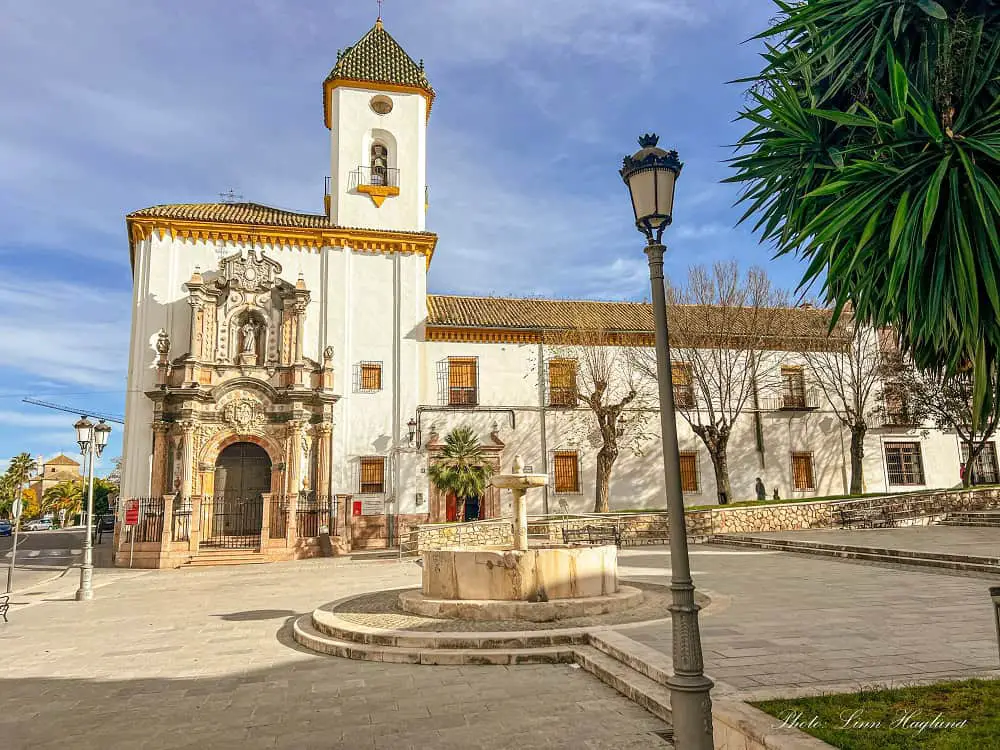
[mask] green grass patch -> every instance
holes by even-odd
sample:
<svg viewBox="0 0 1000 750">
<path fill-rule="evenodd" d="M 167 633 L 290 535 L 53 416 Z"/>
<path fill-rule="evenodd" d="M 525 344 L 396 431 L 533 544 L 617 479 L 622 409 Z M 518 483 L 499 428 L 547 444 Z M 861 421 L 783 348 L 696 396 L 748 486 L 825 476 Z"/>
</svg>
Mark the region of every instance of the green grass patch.
<svg viewBox="0 0 1000 750">
<path fill-rule="evenodd" d="M 755 706 L 775 717 L 779 724 L 791 725 L 842 750 L 982 750 L 1000 747 L 1000 680 L 972 680 L 923 686 L 871 690 L 816 697 L 755 702 Z"/>
</svg>

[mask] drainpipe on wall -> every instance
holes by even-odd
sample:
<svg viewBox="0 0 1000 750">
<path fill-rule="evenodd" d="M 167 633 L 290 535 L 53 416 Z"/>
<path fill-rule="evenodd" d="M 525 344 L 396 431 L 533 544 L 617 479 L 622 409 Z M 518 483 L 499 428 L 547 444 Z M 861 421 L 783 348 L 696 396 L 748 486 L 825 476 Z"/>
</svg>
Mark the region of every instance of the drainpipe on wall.
<svg viewBox="0 0 1000 750">
<path fill-rule="evenodd" d="M 759 457 L 759 461 L 761 470 L 765 470 L 765 450 L 761 414 L 759 402 L 759 397 L 756 379 L 751 383 L 753 398 L 754 422 L 754 428 L 756 447 Z"/>
<path fill-rule="evenodd" d="M 401 272 L 400 264 L 401 254 L 397 252 L 393 256 L 393 399 L 392 454 L 390 458 L 392 474 L 392 490 L 390 496 L 389 514 L 387 512 L 387 546 L 392 547 L 394 539 L 394 523 L 395 513 L 398 513 L 400 474 L 399 459 L 400 455 L 401 389 Z"/>
<path fill-rule="evenodd" d="M 542 473 L 548 474 L 547 432 L 546 415 L 545 390 L 544 346 L 540 338 L 538 345 L 538 391 L 540 422 L 540 442 Z M 549 486 L 547 482 L 543 487 L 543 515 L 549 515 Z"/>
</svg>

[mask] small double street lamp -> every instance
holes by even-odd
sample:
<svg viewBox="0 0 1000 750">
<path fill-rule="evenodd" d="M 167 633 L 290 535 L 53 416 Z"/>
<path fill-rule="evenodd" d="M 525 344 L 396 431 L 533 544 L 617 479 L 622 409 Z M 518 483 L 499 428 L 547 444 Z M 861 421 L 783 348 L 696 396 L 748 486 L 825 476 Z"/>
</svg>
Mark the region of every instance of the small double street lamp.
<svg viewBox="0 0 1000 750">
<path fill-rule="evenodd" d="M 694 585 L 691 577 L 681 480 L 669 345 L 663 267 L 665 248 L 661 241 L 664 231 L 672 222 L 675 186 L 683 166 L 676 151 L 665 151 L 657 146 L 658 137 L 649 133 L 639 139 L 640 151 L 625 158 L 620 174 L 630 191 L 637 228 L 645 235 L 652 291 L 664 469 L 665 476 L 671 560 L 671 604 L 673 673 L 666 682 L 670 692 L 675 745 L 680 750 L 713 750 L 712 707 L 710 693 L 713 683 L 703 673 L 703 658 Z"/>
<path fill-rule="evenodd" d="M 102 453 L 107 444 L 112 428 L 102 420 L 95 426 L 83 415 L 74 426 L 81 452 L 87 459 L 88 492 L 87 496 L 85 536 L 84 543 L 84 559 L 81 569 L 80 586 L 76 593 L 76 601 L 92 600 L 93 596 L 92 580 L 93 576 L 93 549 L 92 526 L 95 461 Z"/>
</svg>

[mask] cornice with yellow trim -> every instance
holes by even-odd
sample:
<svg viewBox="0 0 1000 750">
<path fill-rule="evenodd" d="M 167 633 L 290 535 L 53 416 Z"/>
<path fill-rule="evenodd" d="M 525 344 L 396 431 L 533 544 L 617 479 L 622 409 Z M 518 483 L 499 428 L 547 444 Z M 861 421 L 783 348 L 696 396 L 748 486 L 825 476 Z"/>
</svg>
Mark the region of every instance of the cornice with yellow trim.
<svg viewBox="0 0 1000 750">
<path fill-rule="evenodd" d="M 467 343 L 508 344 L 532 344 L 543 343 L 555 346 L 565 345 L 651 347 L 655 346 L 655 336 L 653 332 L 632 331 L 600 331 L 596 337 L 593 332 L 554 328 L 516 329 L 428 324 L 425 328 L 425 339 L 429 341 Z M 766 351 L 841 351 L 845 349 L 844 343 L 827 339 L 796 336 L 777 336 L 766 339 Z M 709 349 L 719 348 L 720 342 L 711 335 L 706 335 L 704 340 L 695 342 L 685 341 L 684 346 Z M 675 341 L 672 335 L 671 346 L 679 347 L 681 342 Z M 743 342 L 733 347 L 746 346 Z"/>
<path fill-rule="evenodd" d="M 568 329 L 564 330 L 550 329 L 511 329 L 475 327 L 442 326 L 433 324 L 426 326 L 426 341 L 460 342 L 467 343 L 529 344 L 541 343 L 560 344 L 584 343 L 590 345 L 595 344 L 591 336 Z M 627 346 L 655 346 L 655 341 L 653 332 L 601 332 L 601 343 L 606 345 Z"/>
<path fill-rule="evenodd" d="M 339 87 L 345 87 L 384 92 L 416 94 L 423 96 L 427 102 L 426 121 L 428 123 L 435 98 L 435 93 L 416 86 L 366 81 L 344 78 L 335 78 L 324 80 L 324 116 L 326 127 L 332 131 L 332 119 L 331 96 L 333 89 Z"/>
<path fill-rule="evenodd" d="M 126 219 L 130 245 L 130 255 L 133 266 L 135 244 L 152 236 L 211 241 L 250 242 L 318 250 L 323 247 L 345 247 L 359 252 L 417 254 L 425 255 L 428 268 L 438 241 L 437 235 L 334 227 L 326 228 L 306 228 L 168 219 L 159 217 L 136 217 Z"/>
</svg>

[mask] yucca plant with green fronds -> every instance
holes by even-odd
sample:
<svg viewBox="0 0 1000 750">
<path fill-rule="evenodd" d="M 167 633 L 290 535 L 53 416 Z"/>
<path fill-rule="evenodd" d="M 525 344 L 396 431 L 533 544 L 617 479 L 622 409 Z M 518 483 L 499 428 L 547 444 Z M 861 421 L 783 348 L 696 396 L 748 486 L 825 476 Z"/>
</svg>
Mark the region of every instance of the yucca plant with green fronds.
<svg viewBox="0 0 1000 750">
<path fill-rule="evenodd" d="M 492 466 L 485 460 L 480 442 L 471 428 L 463 426 L 453 429 L 445 438 L 445 444 L 439 459 L 430 466 L 428 472 L 430 479 L 441 492 L 454 494 L 458 501 L 456 505 L 458 516 L 456 520 L 464 520 L 461 516 L 466 499 L 481 497 L 485 494 L 492 472 Z"/>
<path fill-rule="evenodd" d="M 749 103 L 740 116 L 750 126 L 732 162 L 738 173 L 728 181 L 744 183 L 745 220 L 753 218 L 761 240 L 774 243 L 779 254 L 794 253 L 809 261 L 802 284 L 818 283 L 838 314 L 849 301 L 860 323 L 897 328 L 903 348 L 917 367 L 949 375 L 970 369 L 974 376 L 977 419 L 991 412 L 997 397 L 988 387 L 1000 363 L 1000 42 L 1000 0 L 807 0 L 796 3 L 774 0 L 780 11 L 776 23 L 757 37 L 765 41 L 764 69 L 750 81 Z"/>
</svg>

